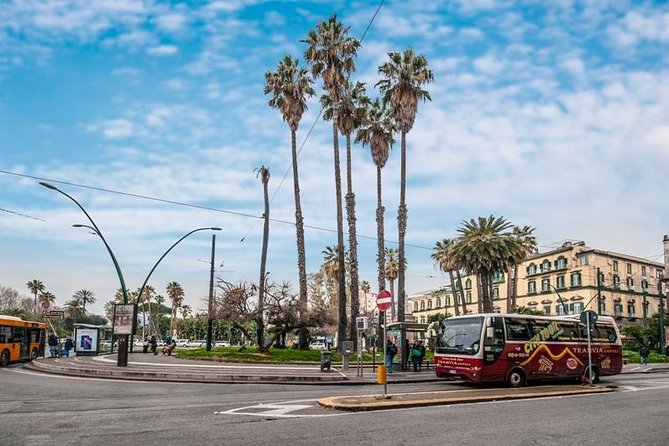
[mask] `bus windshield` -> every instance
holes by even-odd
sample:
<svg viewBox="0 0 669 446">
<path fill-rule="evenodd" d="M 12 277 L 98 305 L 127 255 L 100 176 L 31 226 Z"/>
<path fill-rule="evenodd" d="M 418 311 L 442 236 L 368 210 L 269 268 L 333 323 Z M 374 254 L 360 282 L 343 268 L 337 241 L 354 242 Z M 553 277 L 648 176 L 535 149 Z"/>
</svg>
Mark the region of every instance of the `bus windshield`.
<svg viewBox="0 0 669 446">
<path fill-rule="evenodd" d="M 470 355 L 474 355 L 478 353 L 480 347 L 480 343 L 483 321 L 483 317 L 471 317 L 473 318 L 453 319 L 447 319 L 443 321 L 441 330 L 437 337 L 436 348 L 436 353 L 450 353 Z"/>
</svg>

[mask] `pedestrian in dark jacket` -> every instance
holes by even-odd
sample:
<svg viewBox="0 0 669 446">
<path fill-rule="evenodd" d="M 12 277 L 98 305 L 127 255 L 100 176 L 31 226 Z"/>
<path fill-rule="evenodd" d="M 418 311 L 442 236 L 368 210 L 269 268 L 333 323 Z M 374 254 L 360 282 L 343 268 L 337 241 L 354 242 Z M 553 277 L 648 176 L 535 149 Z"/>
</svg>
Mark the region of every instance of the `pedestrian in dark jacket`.
<svg viewBox="0 0 669 446">
<path fill-rule="evenodd" d="M 640 348 L 640 356 L 641 358 L 640 363 L 643 365 L 648 364 L 648 359 L 650 351 L 648 344 L 644 343 L 643 342 Z"/>
<path fill-rule="evenodd" d="M 48 344 L 50 353 L 50 357 L 57 357 L 58 355 L 57 349 L 59 341 L 57 336 L 53 333 L 49 336 L 48 340 Z"/>
<path fill-rule="evenodd" d="M 420 356 L 420 350 L 418 341 L 415 341 L 411 349 L 411 353 L 410 354 L 414 372 L 418 372 L 419 370 Z"/>
<path fill-rule="evenodd" d="M 157 341 L 155 336 L 151 336 L 150 343 L 150 347 L 153 354 L 155 355 L 159 354 L 157 352 Z"/>
</svg>

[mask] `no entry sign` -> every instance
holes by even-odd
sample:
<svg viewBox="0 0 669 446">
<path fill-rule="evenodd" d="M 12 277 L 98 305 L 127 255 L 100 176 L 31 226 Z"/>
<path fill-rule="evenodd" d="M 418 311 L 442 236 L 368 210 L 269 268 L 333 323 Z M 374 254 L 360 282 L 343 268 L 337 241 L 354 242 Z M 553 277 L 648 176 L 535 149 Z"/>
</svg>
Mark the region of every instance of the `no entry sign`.
<svg viewBox="0 0 669 446">
<path fill-rule="evenodd" d="M 377 302 L 377 308 L 381 311 L 386 311 L 391 308 L 392 302 L 392 296 L 390 292 L 386 290 L 381 290 L 377 295 L 376 304 Z"/>
</svg>

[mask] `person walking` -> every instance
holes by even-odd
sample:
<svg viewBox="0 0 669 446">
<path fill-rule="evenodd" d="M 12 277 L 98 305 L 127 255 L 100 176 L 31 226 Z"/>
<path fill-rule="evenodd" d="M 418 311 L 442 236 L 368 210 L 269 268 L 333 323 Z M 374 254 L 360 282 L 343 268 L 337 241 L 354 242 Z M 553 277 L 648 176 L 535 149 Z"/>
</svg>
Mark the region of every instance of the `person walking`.
<svg viewBox="0 0 669 446">
<path fill-rule="evenodd" d="M 397 353 L 397 347 L 393 341 L 388 341 L 386 348 L 385 360 L 387 369 L 387 373 L 392 373 L 392 366 L 393 360 Z"/>
<path fill-rule="evenodd" d="M 50 357 L 57 357 L 58 355 L 57 349 L 59 341 L 58 338 L 55 333 L 53 333 L 49 336 L 48 340 L 48 344 L 50 353 Z"/>
</svg>

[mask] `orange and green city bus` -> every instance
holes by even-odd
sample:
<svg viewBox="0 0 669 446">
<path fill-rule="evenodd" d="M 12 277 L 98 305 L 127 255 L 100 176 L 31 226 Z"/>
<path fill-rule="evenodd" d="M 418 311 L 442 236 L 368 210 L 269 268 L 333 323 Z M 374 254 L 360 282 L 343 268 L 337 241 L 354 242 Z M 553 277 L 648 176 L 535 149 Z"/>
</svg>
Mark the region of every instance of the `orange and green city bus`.
<svg viewBox="0 0 669 446">
<path fill-rule="evenodd" d="M 44 354 L 44 349 L 46 333 L 46 324 L 42 322 L 25 321 L 20 318 L 12 316 L 0 315 L 0 366 L 5 366 L 11 362 L 26 360 L 33 360 Z"/>
</svg>

